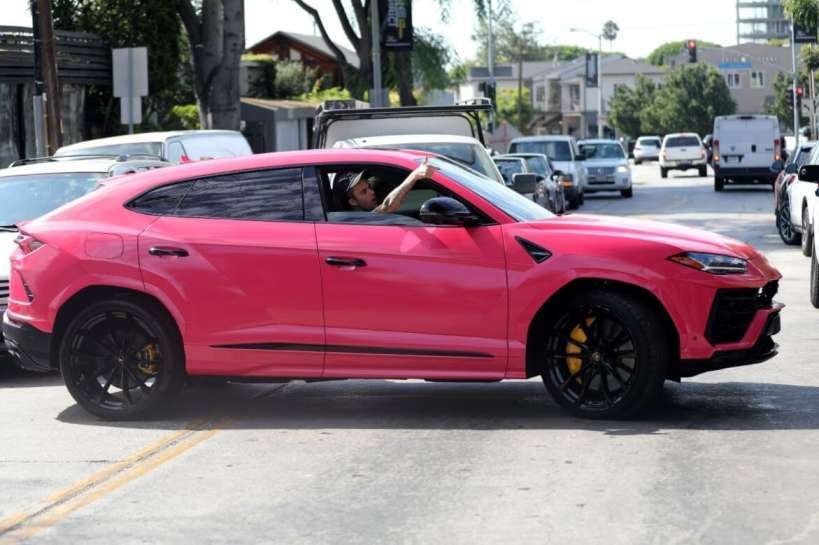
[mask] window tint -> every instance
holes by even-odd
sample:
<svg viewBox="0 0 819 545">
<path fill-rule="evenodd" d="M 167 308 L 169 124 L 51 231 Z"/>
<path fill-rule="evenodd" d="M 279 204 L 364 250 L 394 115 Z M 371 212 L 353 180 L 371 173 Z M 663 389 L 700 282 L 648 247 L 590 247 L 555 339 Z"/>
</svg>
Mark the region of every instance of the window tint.
<svg viewBox="0 0 819 545">
<path fill-rule="evenodd" d="M 304 220 L 304 212 L 301 173 L 301 169 L 284 169 L 271 171 L 244 172 L 197 180 L 182 200 L 174 215 L 185 217 L 194 217 L 251 220 Z"/>
<path fill-rule="evenodd" d="M 130 209 L 147 214 L 158 215 L 166 215 L 172 213 L 176 208 L 181 199 L 193 185 L 193 182 L 184 182 L 159 187 L 152 190 L 133 200 L 128 206 Z"/>
<path fill-rule="evenodd" d="M 666 142 L 666 147 L 679 147 L 692 146 L 696 147 L 700 145 L 698 138 L 693 136 L 681 136 L 679 137 L 673 137 L 669 138 Z"/>
</svg>

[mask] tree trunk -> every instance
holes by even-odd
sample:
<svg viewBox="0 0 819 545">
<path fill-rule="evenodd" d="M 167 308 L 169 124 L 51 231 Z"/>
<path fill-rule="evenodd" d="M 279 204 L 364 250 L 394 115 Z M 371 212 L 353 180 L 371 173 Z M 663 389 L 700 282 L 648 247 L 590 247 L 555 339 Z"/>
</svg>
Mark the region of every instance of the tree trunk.
<svg viewBox="0 0 819 545">
<path fill-rule="evenodd" d="M 195 9 L 189 0 L 178 0 L 179 12 L 187 32 L 192 54 L 191 58 L 194 75 L 194 84 L 202 127 L 209 129 L 229 129 L 238 130 L 240 125 L 239 67 L 241 55 L 244 49 L 244 11 L 243 0 L 203 0 L 201 17 L 196 14 Z"/>
<path fill-rule="evenodd" d="M 413 76 L 411 52 L 403 50 L 395 52 L 398 78 L 398 87 L 401 106 L 416 106 L 417 102 L 413 94 Z"/>
</svg>

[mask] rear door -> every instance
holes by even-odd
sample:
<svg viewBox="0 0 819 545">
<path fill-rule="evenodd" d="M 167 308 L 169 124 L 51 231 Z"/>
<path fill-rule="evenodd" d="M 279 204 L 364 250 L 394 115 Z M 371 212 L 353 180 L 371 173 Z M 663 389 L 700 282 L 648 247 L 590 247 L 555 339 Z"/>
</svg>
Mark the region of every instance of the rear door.
<svg viewBox="0 0 819 545">
<path fill-rule="evenodd" d="M 719 146 L 721 162 L 724 167 L 758 168 L 769 168 L 776 158 L 777 148 L 779 141 L 778 123 L 775 118 L 765 116 L 740 116 L 735 118 L 719 119 L 717 123 L 717 133 L 714 138 L 719 140 Z"/>
<path fill-rule="evenodd" d="M 666 152 L 667 160 L 679 162 L 690 162 L 702 158 L 702 147 L 699 138 L 694 135 L 684 135 L 682 136 L 669 137 L 666 143 Z"/>
<path fill-rule="evenodd" d="M 135 200 L 135 210 L 162 215 L 140 236 L 139 251 L 144 281 L 149 291 L 167 295 L 186 321 L 183 334 L 188 370 L 194 373 L 245 376 L 319 376 L 322 370 L 324 337 L 320 277 L 314 223 L 305 219 L 302 171 L 298 167 L 231 174 L 199 179 L 157 189 Z"/>
</svg>

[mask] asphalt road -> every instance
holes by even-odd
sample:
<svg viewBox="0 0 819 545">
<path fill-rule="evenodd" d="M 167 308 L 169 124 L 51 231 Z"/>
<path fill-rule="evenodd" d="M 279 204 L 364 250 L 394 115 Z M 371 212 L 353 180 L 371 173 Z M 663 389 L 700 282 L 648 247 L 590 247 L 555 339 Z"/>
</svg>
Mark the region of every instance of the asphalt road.
<svg viewBox="0 0 819 545">
<path fill-rule="evenodd" d="M 677 384 L 668 383 L 664 397 L 650 415 L 630 421 L 594 422 L 569 418 L 550 400 L 538 379 L 487 385 L 381 381 L 358 381 L 253 385 L 189 389 L 171 417 L 146 423 L 102 423 L 76 407 L 57 376 L 29 376 L 3 369 L 0 388 L 0 543 L 304 543 L 463 543 L 752 544 L 819 543 L 819 313 L 808 302 L 808 262 L 795 247 L 784 247 L 774 231 L 769 188 L 731 188 L 717 195 L 710 179 L 675 173 L 661 181 L 656 164 L 637 166 L 634 199 L 600 195 L 588 197 L 582 211 L 666 220 L 717 231 L 758 245 L 784 274 L 778 299 L 786 303 L 778 357 L 763 364 L 711 373 Z"/>
</svg>

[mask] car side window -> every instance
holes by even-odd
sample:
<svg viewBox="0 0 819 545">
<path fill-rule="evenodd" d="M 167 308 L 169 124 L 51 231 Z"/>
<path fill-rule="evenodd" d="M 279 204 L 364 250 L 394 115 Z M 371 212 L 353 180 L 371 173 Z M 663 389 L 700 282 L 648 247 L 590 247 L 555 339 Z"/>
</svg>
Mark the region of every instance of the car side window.
<svg viewBox="0 0 819 545">
<path fill-rule="evenodd" d="M 189 192 L 185 195 L 173 214 L 178 217 L 188 217 L 245 220 L 274 221 L 300 221 L 305 219 L 302 185 L 302 174 L 299 168 L 245 172 L 230 174 L 196 180 Z"/>
<path fill-rule="evenodd" d="M 185 154 L 185 151 L 181 143 L 177 141 L 173 141 L 168 145 L 167 158 L 168 161 L 175 164 L 179 164 Z"/>
<path fill-rule="evenodd" d="M 136 198 L 126 206 L 130 209 L 139 212 L 152 215 L 166 215 L 172 213 L 176 208 L 181 200 L 195 183 L 191 181 L 162 186 L 154 189 Z"/>
</svg>

